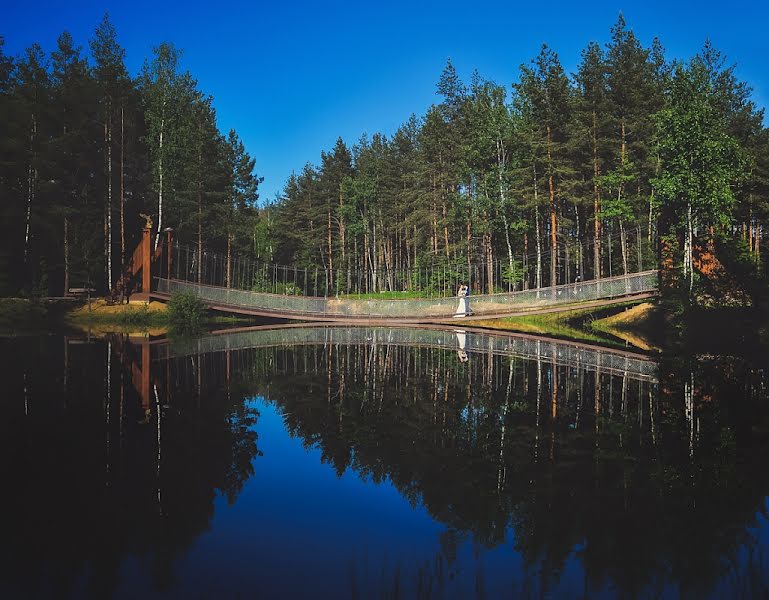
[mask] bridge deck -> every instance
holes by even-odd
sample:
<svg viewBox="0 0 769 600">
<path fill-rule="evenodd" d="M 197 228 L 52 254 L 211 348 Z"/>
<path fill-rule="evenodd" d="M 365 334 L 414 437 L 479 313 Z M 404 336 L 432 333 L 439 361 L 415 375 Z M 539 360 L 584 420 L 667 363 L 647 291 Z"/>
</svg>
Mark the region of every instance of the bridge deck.
<svg viewBox="0 0 769 600">
<path fill-rule="evenodd" d="M 313 297 L 281 295 L 204 285 L 171 279 L 157 279 L 156 289 L 149 296 L 161 301 L 168 301 L 174 292 L 187 292 L 198 296 L 210 309 L 228 313 L 294 320 L 328 322 L 346 322 L 351 324 L 398 323 L 445 323 L 558 312 L 577 308 L 598 307 L 625 300 L 648 298 L 657 292 L 657 270 L 640 273 L 520 292 L 471 296 L 470 303 L 473 314 L 459 318 L 454 317 L 458 302 L 456 297 L 413 299 L 352 299 L 341 297 Z"/>
</svg>

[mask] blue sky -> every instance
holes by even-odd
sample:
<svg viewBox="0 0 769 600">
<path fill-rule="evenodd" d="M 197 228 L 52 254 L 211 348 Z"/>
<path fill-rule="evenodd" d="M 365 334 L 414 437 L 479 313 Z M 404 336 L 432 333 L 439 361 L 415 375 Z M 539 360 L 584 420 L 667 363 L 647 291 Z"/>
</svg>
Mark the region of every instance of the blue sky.
<svg viewBox="0 0 769 600">
<path fill-rule="evenodd" d="M 202 90 L 214 97 L 221 130 L 236 129 L 256 161 L 258 173 L 265 178 L 260 197 L 272 200 L 293 170 L 299 171 L 305 162 L 318 162 L 320 151 L 331 147 L 338 136 L 353 144 L 363 132 L 392 132 L 413 113 L 422 114 L 435 99 L 435 83 L 449 56 L 465 80 L 476 68 L 485 76 L 509 87 L 521 63 L 530 61 L 544 41 L 556 50 L 569 73 L 577 68 L 580 50 L 591 40 L 605 43 L 620 11 L 645 45 L 659 35 L 670 57 L 687 58 L 698 51 L 707 37 L 738 66 L 738 75 L 753 86 L 759 106 L 769 104 L 769 2 L 661 2 L 654 0 L 643 2 L 480 2 L 241 2 L 89 2 L 74 0 L 67 2 L 15 2 L 3 8 L 0 32 L 6 39 L 6 52 L 14 54 L 36 41 L 50 52 L 60 31 L 69 30 L 84 48 L 105 10 L 109 12 L 126 52 L 128 68 L 134 75 L 159 41 L 170 41 L 184 50 L 183 64 L 197 79 Z"/>
</svg>

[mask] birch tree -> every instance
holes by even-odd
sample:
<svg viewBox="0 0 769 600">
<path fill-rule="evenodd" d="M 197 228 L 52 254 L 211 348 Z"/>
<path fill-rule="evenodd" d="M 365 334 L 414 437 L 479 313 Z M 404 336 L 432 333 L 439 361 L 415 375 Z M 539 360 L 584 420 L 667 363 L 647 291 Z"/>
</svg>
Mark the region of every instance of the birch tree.
<svg viewBox="0 0 769 600">
<path fill-rule="evenodd" d="M 124 62 L 125 52 L 117 42 L 117 33 L 106 13 L 95 31 L 90 47 L 94 62 L 93 73 L 99 96 L 100 118 L 103 128 L 102 144 L 104 161 L 104 169 L 105 254 L 107 289 L 113 289 L 113 228 L 113 191 L 115 176 L 113 150 L 115 138 L 115 123 L 119 114 L 121 150 L 124 144 L 124 120 L 125 104 L 130 82 Z M 120 175 L 121 189 L 119 210 L 120 252 L 119 264 L 121 268 L 126 252 L 125 246 L 124 197 L 122 185 L 123 180 L 122 167 L 124 158 L 121 153 L 121 170 Z"/>
</svg>

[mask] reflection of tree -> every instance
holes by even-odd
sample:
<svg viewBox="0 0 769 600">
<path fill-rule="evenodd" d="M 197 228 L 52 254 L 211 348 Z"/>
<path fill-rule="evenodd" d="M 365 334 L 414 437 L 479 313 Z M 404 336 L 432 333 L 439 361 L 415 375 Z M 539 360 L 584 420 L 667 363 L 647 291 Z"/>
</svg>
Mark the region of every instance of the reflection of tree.
<svg viewBox="0 0 769 600">
<path fill-rule="evenodd" d="M 210 524 L 215 496 L 221 492 L 232 502 L 252 472 L 251 460 L 258 453 L 254 425 L 259 414 L 237 394 L 238 383 L 234 381 L 229 402 L 223 389 L 215 399 L 211 390 L 196 391 L 184 370 L 172 361 L 167 371 L 172 385 L 165 390 L 166 370 L 157 373 L 162 426 L 161 459 L 158 465 L 157 408 L 153 402 L 150 423 L 140 424 L 144 416 L 129 374 L 120 373 L 119 359 L 111 358 L 112 372 L 108 379 L 106 343 L 76 344 L 67 349 L 68 366 L 62 368 L 64 353 L 60 346 L 37 340 L 14 340 L 14 348 L 2 347 L 3 357 L 17 376 L 9 378 L 3 392 L 14 402 L 23 396 L 23 372 L 36 374 L 28 388 L 35 409 L 26 417 L 9 413 L 0 422 L 0 473 L 6 493 L 0 495 L 0 509 L 3 515 L 3 559 L 0 563 L 0 597 L 73 594 L 107 597 L 117 584 L 121 565 L 130 556 L 149 561 L 157 588 L 167 590 L 173 580 L 173 563 Z M 62 373 L 66 373 L 67 389 L 61 391 Z M 113 387 L 108 395 L 105 382 L 110 381 Z"/>
<path fill-rule="evenodd" d="M 233 502 L 253 471 L 258 413 L 247 399 L 259 393 L 279 405 L 289 432 L 314 448 L 339 475 L 350 469 L 372 482 L 390 481 L 413 505 L 421 504 L 446 527 L 436 556 L 406 572 L 382 569 L 378 590 L 400 590 L 407 579 L 425 592 L 443 589 L 458 567 L 457 550 L 466 540 L 492 547 L 511 539 L 525 561 L 523 580 L 514 582 L 518 594 L 537 597 L 554 588 L 574 552 L 584 568 L 587 591 L 609 586 L 623 595 L 649 595 L 672 585 L 698 596 L 719 581 L 747 597 L 765 595 L 769 574 L 767 563 L 747 530 L 765 505 L 769 479 L 765 467 L 768 405 L 765 381 L 738 360 L 708 360 L 663 362 L 659 385 L 556 365 L 550 356 L 539 363 L 478 353 L 462 365 L 451 350 L 386 345 L 278 347 L 216 353 L 154 362 L 151 416 L 146 425 L 130 376 L 119 372 L 115 358 L 110 403 L 104 407 L 106 352 L 102 343 L 69 347 L 69 369 L 62 370 L 63 348 L 35 341 L 14 341 L 14 349 L 2 347 L 10 368 L 5 397 L 14 400 L 0 424 L 0 475 L 9 493 L 1 494 L 5 551 L 0 573 L 0 594 L 77 594 L 87 577 L 90 595 L 105 596 L 117 585 L 119 569 L 130 555 L 151 563 L 157 588 L 171 588 L 174 563 L 209 526 L 217 493 Z M 351 565 L 351 587 L 365 588 L 359 566 Z M 499 574 L 477 573 L 478 586 Z M 56 376 L 44 377 L 41 365 L 50 365 Z M 18 344 L 40 344 L 34 351 Z"/>
<path fill-rule="evenodd" d="M 750 373 L 742 366 L 701 363 L 695 378 L 694 417 L 687 414 L 681 382 L 689 380 L 678 371 L 664 372 L 661 387 L 620 375 L 596 375 L 546 362 L 512 360 L 481 354 L 462 366 L 450 351 L 385 347 L 318 347 L 245 351 L 250 358 L 253 386 L 280 405 L 287 429 L 309 446 L 317 446 L 339 475 L 349 468 L 375 482 L 390 480 L 412 504 L 421 502 L 434 517 L 454 532 L 469 532 L 485 546 L 503 543 L 507 529 L 512 525 L 516 548 L 538 575 L 531 588 L 546 590 L 558 579 L 570 554 L 577 548 L 591 589 L 609 585 L 632 595 L 674 583 L 694 593 L 709 589 L 727 570 L 727 561 L 747 539 L 746 532 L 769 489 L 769 479 L 762 465 L 767 449 L 755 434 L 767 421 L 767 406 L 760 403 L 759 385 L 746 386 Z M 690 454 L 690 419 L 696 418 L 696 452 Z M 537 398 L 542 404 L 537 427 Z"/>
</svg>

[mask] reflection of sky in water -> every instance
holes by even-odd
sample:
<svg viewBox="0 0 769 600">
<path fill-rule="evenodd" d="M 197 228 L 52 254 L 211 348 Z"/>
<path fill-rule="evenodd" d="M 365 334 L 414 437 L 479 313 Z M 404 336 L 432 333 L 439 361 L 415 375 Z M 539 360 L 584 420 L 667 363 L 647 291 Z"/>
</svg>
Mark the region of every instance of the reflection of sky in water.
<svg viewBox="0 0 769 600">
<path fill-rule="evenodd" d="M 276 594 L 290 598 L 293 593 L 316 597 L 338 597 L 338 593 L 350 589 L 355 581 L 360 592 L 392 585 L 396 572 L 400 571 L 406 587 L 410 588 L 419 566 L 429 568 L 440 551 L 439 538 L 445 528 L 433 520 L 421 505 L 413 508 L 389 482 L 378 484 L 363 480 L 349 468 L 339 479 L 331 465 L 320 466 L 320 449 L 305 449 L 300 439 L 290 437 L 284 428 L 281 416 L 273 404 L 257 399 L 252 401 L 260 413 L 257 427 L 261 457 L 255 459 L 255 475 L 248 480 L 232 507 L 221 494 L 217 498 L 210 530 L 199 537 L 187 555 L 177 565 L 177 572 L 186 574 L 177 591 L 180 595 L 233 594 L 250 588 L 262 594 Z M 473 594 L 477 574 L 486 573 L 499 583 L 498 572 L 503 568 L 513 576 L 520 566 L 509 541 L 491 550 L 476 547 L 469 541 L 462 544 L 455 565 L 447 568 L 446 578 L 451 574 L 451 597 L 466 597 Z M 501 594 L 506 587 L 503 583 L 497 591 Z"/>
<path fill-rule="evenodd" d="M 414 507 L 387 481 L 378 484 L 365 480 L 349 467 L 340 478 L 330 464 L 322 464 L 321 449 L 304 447 L 302 440 L 287 433 L 278 407 L 260 397 L 248 402 L 261 413 L 256 426 L 262 455 L 254 460 L 255 471 L 231 507 L 223 495 L 218 494 L 209 530 L 199 536 L 188 553 L 177 561 L 175 572 L 180 575 L 173 592 L 181 596 L 217 596 L 255 593 L 267 597 L 289 597 L 336 598 L 351 595 L 354 589 L 361 597 L 395 589 L 398 575 L 400 589 L 413 591 L 420 572 L 436 576 L 436 558 L 442 553 L 441 538 L 447 528 L 433 519 L 421 505 Z M 432 589 L 439 597 L 472 598 L 480 588 L 489 599 L 521 594 L 540 596 L 538 565 L 526 567 L 516 547 L 512 529 L 508 527 L 504 542 L 490 549 L 474 542 L 471 535 L 459 534 L 453 564 L 443 564 L 441 580 L 433 580 Z M 546 597 L 573 597 L 585 588 L 585 574 L 580 556 L 584 546 L 576 544 L 562 568 L 547 584 Z M 756 527 L 748 530 L 758 539 L 758 552 L 769 550 L 769 522 L 759 513 Z M 142 581 L 137 561 L 127 561 L 121 573 L 126 581 Z M 654 597 L 678 597 L 678 587 L 661 583 L 653 589 Z M 608 581 L 602 589 L 590 588 L 590 598 L 614 598 L 616 593 Z M 730 587 L 723 582 L 711 593 L 713 598 L 729 596 Z M 153 595 L 152 589 L 132 587 L 131 594 Z M 736 561 L 746 561 L 747 551 L 742 547 Z"/>
</svg>

